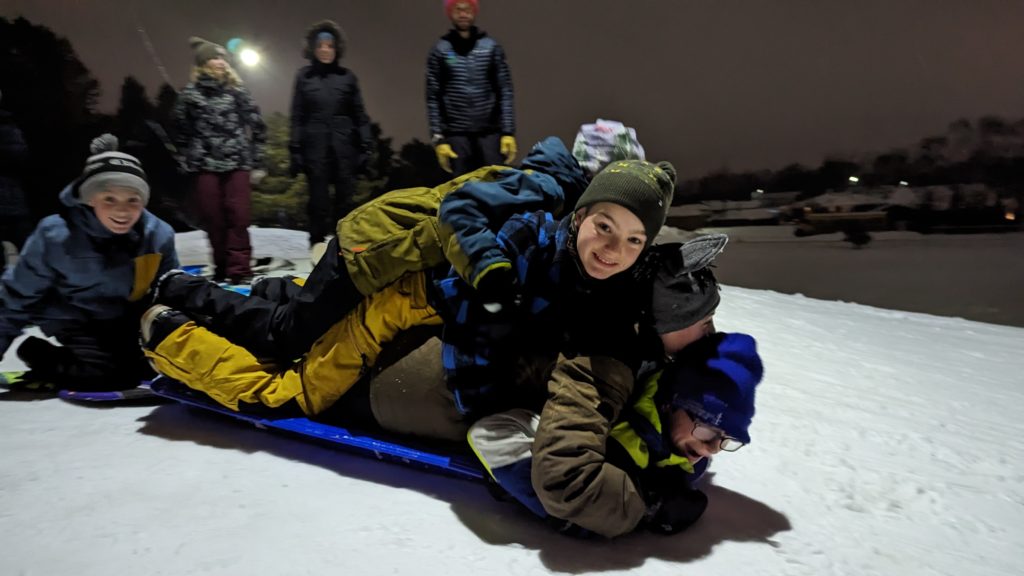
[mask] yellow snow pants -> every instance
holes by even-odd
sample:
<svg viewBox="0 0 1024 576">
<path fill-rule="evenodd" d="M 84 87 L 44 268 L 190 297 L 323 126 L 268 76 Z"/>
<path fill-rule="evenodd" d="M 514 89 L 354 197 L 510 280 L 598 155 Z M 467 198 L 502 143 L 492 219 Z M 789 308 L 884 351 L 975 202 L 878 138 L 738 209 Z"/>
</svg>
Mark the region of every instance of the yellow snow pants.
<svg viewBox="0 0 1024 576">
<path fill-rule="evenodd" d="M 419 272 L 405 275 L 381 290 L 365 298 L 363 302 L 316 341 L 305 357 L 286 367 L 261 363 L 243 347 L 234 344 L 210 330 L 190 321 L 173 331 L 151 351 L 147 349 L 146 354 L 160 373 L 201 391 L 228 408 L 238 410 L 238 402 L 263 404 L 269 407 L 278 407 L 294 399 L 306 415 L 315 415 L 328 408 L 353 386 L 369 367 L 374 365 L 384 345 L 397 334 L 416 325 L 440 325 L 441 319 L 427 301 L 425 273 Z"/>
</svg>

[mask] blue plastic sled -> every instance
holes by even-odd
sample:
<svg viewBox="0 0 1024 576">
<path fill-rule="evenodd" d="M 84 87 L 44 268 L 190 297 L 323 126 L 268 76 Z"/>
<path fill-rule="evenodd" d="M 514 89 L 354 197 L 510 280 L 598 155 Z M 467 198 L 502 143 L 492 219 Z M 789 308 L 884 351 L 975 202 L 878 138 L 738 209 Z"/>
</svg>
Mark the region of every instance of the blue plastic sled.
<svg viewBox="0 0 1024 576">
<path fill-rule="evenodd" d="M 123 402 L 161 400 L 161 397 L 152 392 L 149 380 L 141 383 L 138 387 L 126 390 L 97 392 L 91 391 L 59 390 L 58 395 L 59 398 L 70 401 L 85 402 L 94 402 L 98 403 L 107 402 Z"/>
<path fill-rule="evenodd" d="M 442 455 L 348 430 L 344 428 L 303 418 L 286 417 L 278 418 L 241 413 L 216 404 L 205 395 L 167 377 L 159 377 L 151 383 L 150 388 L 156 395 L 174 400 L 180 403 L 225 415 L 241 420 L 260 428 L 311 439 L 365 455 L 371 455 L 381 460 L 399 463 L 475 481 L 484 481 L 486 473 L 479 462 L 469 457 Z"/>
</svg>

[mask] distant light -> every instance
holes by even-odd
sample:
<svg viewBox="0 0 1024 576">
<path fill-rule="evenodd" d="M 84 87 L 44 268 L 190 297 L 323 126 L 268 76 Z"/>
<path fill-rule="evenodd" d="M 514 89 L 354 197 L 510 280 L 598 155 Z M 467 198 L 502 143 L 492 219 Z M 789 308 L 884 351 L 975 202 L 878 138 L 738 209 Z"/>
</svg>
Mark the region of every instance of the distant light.
<svg viewBox="0 0 1024 576">
<path fill-rule="evenodd" d="M 252 67 L 258 64 L 261 59 L 260 54 L 254 50 L 247 48 L 240 50 L 239 56 L 240 60 L 244 65 Z"/>
<path fill-rule="evenodd" d="M 859 178 L 855 176 L 851 176 L 847 179 L 852 183 L 857 183 L 859 182 Z"/>
<path fill-rule="evenodd" d="M 757 194 L 764 194 L 764 190 L 762 189 L 756 189 L 755 192 Z"/>
<path fill-rule="evenodd" d="M 907 181 L 903 180 L 899 181 L 899 183 L 900 186 L 909 186 L 909 184 Z"/>
<path fill-rule="evenodd" d="M 1016 219 L 1016 215 L 1014 212 L 1008 211 L 1004 214 L 1005 219 L 1009 221 L 1015 221 Z"/>
</svg>

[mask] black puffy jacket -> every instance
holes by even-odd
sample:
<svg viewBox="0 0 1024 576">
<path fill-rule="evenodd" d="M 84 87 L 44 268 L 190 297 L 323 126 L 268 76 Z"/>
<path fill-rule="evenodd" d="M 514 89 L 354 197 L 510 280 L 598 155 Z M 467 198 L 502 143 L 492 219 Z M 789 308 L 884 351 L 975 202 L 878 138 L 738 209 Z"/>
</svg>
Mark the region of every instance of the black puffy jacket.
<svg viewBox="0 0 1024 576">
<path fill-rule="evenodd" d="M 427 65 L 426 99 L 431 133 L 444 135 L 500 133 L 506 135 L 515 135 L 515 118 L 512 80 L 503 49 L 497 41 L 473 27 L 470 38 L 464 40 L 454 29 L 439 40 L 429 55 Z"/>
</svg>

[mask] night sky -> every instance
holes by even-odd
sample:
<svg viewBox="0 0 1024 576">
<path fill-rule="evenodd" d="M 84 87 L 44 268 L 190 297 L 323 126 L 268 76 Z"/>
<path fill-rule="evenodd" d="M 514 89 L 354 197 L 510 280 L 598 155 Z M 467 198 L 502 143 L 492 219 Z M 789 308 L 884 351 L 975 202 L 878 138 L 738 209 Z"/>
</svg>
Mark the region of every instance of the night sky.
<svg viewBox="0 0 1024 576">
<path fill-rule="evenodd" d="M 520 149 L 552 133 L 569 141 L 580 123 L 600 117 L 622 120 L 636 128 L 650 158 L 673 160 L 683 177 L 699 176 L 716 169 L 779 168 L 793 160 L 814 166 L 830 153 L 856 154 L 912 145 L 922 137 L 941 133 L 955 118 L 997 114 L 1014 120 L 1024 116 L 1024 2 L 1013 0 L 617 0 L 482 0 L 477 24 L 504 44 L 515 83 Z M 424 64 L 431 45 L 449 27 L 440 0 L 318 0 L 285 2 L 181 0 L 100 1 L 96 0 L 0 0 L 0 14 L 9 18 L 21 15 L 66 37 L 102 85 L 101 110 L 114 111 L 123 76 L 135 75 L 154 92 L 163 79 L 137 28 L 141 22 L 176 88 L 185 84 L 192 57 L 186 39 L 195 34 L 222 44 L 232 37 L 248 38 L 262 48 L 265 63 L 259 70 L 240 70 L 264 111 L 287 111 L 304 29 L 316 19 L 338 20 L 348 35 L 349 49 L 344 62 L 360 79 L 369 114 L 397 144 L 428 136 L 424 99 Z"/>
</svg>

